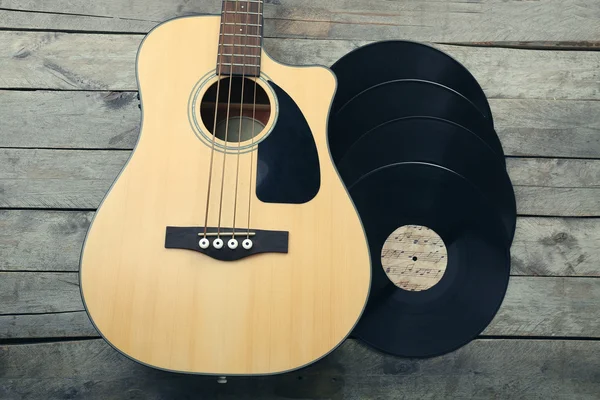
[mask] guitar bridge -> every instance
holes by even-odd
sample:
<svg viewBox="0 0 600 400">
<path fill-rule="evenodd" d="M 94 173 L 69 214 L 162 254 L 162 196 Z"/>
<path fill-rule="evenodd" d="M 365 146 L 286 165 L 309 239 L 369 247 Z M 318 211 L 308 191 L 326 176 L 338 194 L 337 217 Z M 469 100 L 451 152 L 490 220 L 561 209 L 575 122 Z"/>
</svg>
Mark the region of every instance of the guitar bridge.
<svg viewBox="0 0 600 400">
<path fill-rule="evenodd" d="M 287 253 L 289 236 L 288 231 L 277 231 L 253 229 L 249 230 L 238 229 L 234 232 L 231 228 L 220 228 L 210 227 L 206 228 L 206 235 L 204 227 L 166 227 L 165 248 L 172 249 L 181 249 L 197 251 L 210 257 L 222 261 L 236 261 L 255 254 L 266 253 Z M 228 242 L 232 239 L 243 241 L 250 240 L 251 246 L 236 245 L 231 247 Z M 204 238 L 208 246 L 201 243 Z"/>
</svg>

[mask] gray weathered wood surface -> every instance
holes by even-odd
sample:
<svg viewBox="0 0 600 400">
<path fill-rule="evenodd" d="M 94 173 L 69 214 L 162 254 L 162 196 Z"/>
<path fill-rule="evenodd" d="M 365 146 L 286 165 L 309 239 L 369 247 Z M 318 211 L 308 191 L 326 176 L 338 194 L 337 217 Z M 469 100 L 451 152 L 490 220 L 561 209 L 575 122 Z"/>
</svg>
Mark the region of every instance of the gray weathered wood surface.
<svg viewBox="0 0 600 400">
<path fill-rule="evenodd" d="M 595 0 L 474 0 L 470 1 L 398 0 L 266 0 L 266 48 L 273 57 L 288 64 L 330 64 L 351 50 L 373 40 L 404 39 L 429 42 L 467 65 L 488 95 L 518 201 L 519 217 L 512 252 L 512 277 L 504 304 L 481 338 L 452 354 L 429 360 L 408 360 L 384 356 L 351 339 L 321 362 L 301 371 L 269 378 L 231 379 L 229 385 L 219 386 L 214 379 L 171 374 L 142 367 L 119 354 L 98 337 L 83 308 L 78 285 L 78 259 L 85 234 L 95 210 L 135 145 L 140 123 L 134 65 L 138 46 L 146 33 L 163 20 L 178 16 L 219 11 L 219 0 L 108 0 L 87 1 L 0 0 L 0 399 L 184 399 L 188 398 L 257 399 L 356 399 L 446 398 L 600 399 L 600 85 L 600 3 Z"/>
<path fill-rule="evenodd" d="M 407 38 L 420 41 L 455 42 L 533 41 L 542 42 L 570 41 L 597 42 L 600 37 L 600 27 L 597 22 L 600 15 L 600 6 L 596 0 L 546 0 L 542 3 L 516 0 L 487 0 L 461 1 L 409 0 L 397 1 L 375 0 L 340 0 L 332 1 L 310 0 L 271 0 L 265 8 L 267 37 L 293 37 L 371 40 L 382 40 L 392 38 Z M 196 1 L 180 0 L 149 0 L 125 1 L 105 0 L 89 2 L 65 0 L 43 1 L 3 0 L 0 5 L 4 12 L 0 21 L 0 27 L 37 29 L 133 32 L 145 33 L 158 22 L 178 16 L 201 13 L 218 13 L 220 2 L 211 0 Z"/>
<path fill-rule="evenodd" d="M 400 359 L 375 352 L 355 341 L 349 340 L 329 356 L 311 368 L 279 376 L 258 378 L 230 378 L 228 385 L 218 385 L 214 377 L 176 375 L 140 366 L 117 353 L 101 340 L 0 346 L 0 363 L 5 367 L 0 372 L 0 398 L 135 399 L 260 399 L 316 399 L 353 400 L 376 399 L 386 400 L 409 399 L 553 399 L 596 399 L 600 389 L 600 375 L 597 365 L 600 354 L 599 341 L 575 340 L 562 341 L 558 340 L 479 339 L 459 350 L 442 358 L 423 360 Z"/>
</svg>

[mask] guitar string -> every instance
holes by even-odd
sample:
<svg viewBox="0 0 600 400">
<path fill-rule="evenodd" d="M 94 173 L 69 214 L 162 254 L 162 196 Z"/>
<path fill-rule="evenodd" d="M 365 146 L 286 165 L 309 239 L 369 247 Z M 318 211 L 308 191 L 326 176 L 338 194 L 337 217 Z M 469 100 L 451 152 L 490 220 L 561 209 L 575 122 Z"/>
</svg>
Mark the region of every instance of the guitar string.
<svg viewBox="0 0 600 400">
<path fill-rule="evenodd" d="M 251 150 L 250 176 L 249 187 L 248 206 L 248 210 L 247 233 L 247 237 L 248 241 L 250 237 L 251 210 L 252 198 L 252 184 L 253 180 L 254 154 L 255 151 L 254 146 L 254 140 L 256 124 L 256 106 L 257 92 L 258 80 L 260 77 L 260 69 L 259 72 L 259 76 L 255 78 L 254 83 L 253 106 L 252 121 Z M 257 26 L 259 26 L 259 34 L 262 38 L 261 14 L 262 12 L 262 7 L 263 2 L 259 0 L 257 10 Z M 262 39 L 261 41 L 259 51 L 262 52 Z"/>
<path fill-rule="evenodd" d="M 224 146 L 222 171 L 221 184 L 218 220 L 217 235 L 217 239 L 220 239 L 221 223 L 222 219 L 223 201 L 224 188 L 226 164 L 228 149 L 229 117 L 230 117 L 231 94 L 233 83 L 234 55 L 236 50 L 232 50 L 229 79 L 227 107 L 225 125 L 225 131 Z M 235 40 L 237 35 L 236 29 L 237 25 L 237 21 L 236 16 L 238 12 L 238 1 L 235 1 L 235 8 L 232 39 L 234 45 L 237 44 Z M 231 47 L 235 49 L 235 46 Z"/>
<path fill-rule="evenodd" d="M 245 37 L 243 37 L 243 60 L 241 89 L 240 112 L 238 131 L 238 143 L 236 167 L 236 178 L 234 200 L 232 235 L 232 239 L 235 239 L 238 195 L 240 162 L 242 136 L 242 128 L 244 104 L 245 78 L 245 73 L 246 65 L 245 65 L 248 46 L 247 46 L 249 23 L 248 19 L 250 10 L 249 11 L 250 1 L 247 0 L 245 22 Z M 243 18 L 243 14 L 241 14 L 241 18 Z"/>
<path fill-rule="evenodd" d="M 211 151 L 209 171 L 207 194 L 203 238 L 206 239 L 207 235 L 209 213 L 211 192 L 213 169 L 213 165 L 215 149 L 216 135 L 216 130 L 218 117 L 219 101 L 221 77 L 222 68 L 223 64 L 222 59 L 224 55 L 224 51 L 223 50 L 225 46 L 222 46 L 225 39 L 224 31 L 226 25 L 224 24 L 226 8 L 226 1 L 223 1 L 222 10 L 222 16 L 220 26 L 220 33 L 217 60 L 217 69 L 216 73 L 217 81 L 217 86 L 215 102 L 215 109 L 211 145 Z"/>
</svg>

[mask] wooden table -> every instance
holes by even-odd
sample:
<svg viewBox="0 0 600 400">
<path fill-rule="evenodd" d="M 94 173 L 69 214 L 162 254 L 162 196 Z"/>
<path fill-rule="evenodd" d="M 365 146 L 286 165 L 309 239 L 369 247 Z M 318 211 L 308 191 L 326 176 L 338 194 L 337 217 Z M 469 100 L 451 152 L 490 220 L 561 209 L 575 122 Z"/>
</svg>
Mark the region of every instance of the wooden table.
<svg viewBox="0 0 600 400">
<path fill-rule="evenodd" d="M 78 260 L 85 232 L 98 204 L 128 158 L 139 131 L 140 117 L 136 95 L 135 56 L 144 34 L 162 20 L 195 13 L 218 13 L 219 0 L 52 0 L 2 0 L 0 6 L 0 399 L 229 399 L 240 398 L 263 399 L 537 398 L 600 399 L 600 160 L 600 51 L 600 2 L 596 0 L 472 0 L 468 1 L 398 0 L 270 0 L 266 6 L 266 47 L 272 56 L 289 64 L 328 64 L 367 41 L 401 38 L 432 43 L 465 64 L 481 83 L 489 97 L 517 196 L 519 217 L 512 258 L 512 275 L 509 290 L 498 316 L 478 340 L 449 355 L 429 360 L 410 360 L 384 356 L 351 339 L 324 360 L 304 370 L 271 378 L 233 378 L 224 386 L 212 378 L 170 374 L 142 367 L 120 355 L 98 337 L 83 309 L 78 286 Z"/>
</svg>

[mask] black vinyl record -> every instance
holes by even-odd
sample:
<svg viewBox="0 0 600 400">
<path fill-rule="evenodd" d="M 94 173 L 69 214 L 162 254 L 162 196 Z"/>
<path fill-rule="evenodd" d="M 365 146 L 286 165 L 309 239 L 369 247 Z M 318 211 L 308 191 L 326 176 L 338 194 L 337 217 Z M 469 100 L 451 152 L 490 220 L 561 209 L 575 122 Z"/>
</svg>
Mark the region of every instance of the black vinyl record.
<svg viewBox="0 0 600 400">
<path fill-rule="evenodd" d="M 480 334 L 492 320 L 501 304 L 507 288 L 510 270 L 509 241 L 493 208 L 476 188 L 457 174 L 445 168 L 424 163 L 401 163 L 378 169 L 363 177 L 351 187 L 350 192 L 360 215 L 368 238 L 372 262 L 372 282 L 370 295 L 363 315 L 353 332 L 354 336 L 382 351 L 402 357 L 432 357 L 452 351 L 466 344 Z M 390 280 L 383 269 L 380 255 L 388 237 L 400 226 L 419 225 L 430 228 L 440 236 L 447 252 L 447 266 L 440 282 L 427 290 L 415 292 L 401 289 Z"/>
<path fill-rule="evenodd" d="M 471 100 L 481 113 L 491 120 L 492 116 L 488 102 L 481 87 L 469 71 L 461 64 L 446 53 L 424 44 L 407 41 L 381 41 L 358 48 L 347 54 L 330 67 L 336 75 L 338 80 L 338 89 L 332 108 L 332 112 L 336 112 L 357 94 L 373 86 L 390 81 L 401 79 L 417 79 L 435 82 L 455 90 Z"/>
<path fill-rule="evenodd" d="M 469 100 L 459 93 L 444 86 L 431 82 L 415 80 L 399 80 L 372 87 L 361 93 L 339 110 L 336 115 L 330 116 L 328 133 L 330 149 L 334 161 L 338 162 L 352 144 L 364 133 L 382 124 L 395 119 L 412 116 L 427 116 L 439 118 L 454 122 L 468 129 L 484 140 L 496 154 L 499 160 L 504 164 L 504 155 L 501 143 L 493 128 L 491 122 L 483 116 Z"/>
<path fill-rule="evenodd" d="M 476 135 L 461 126 L 446 120 L 429 117 L 407 117 L 386 123 L 362 135 L 349 149 L 336 166 L 346 186 L 352 186 L 358 179 L 372 171 L 390 164 L 414 161 L 431 163 L 445 167 L 462 176 L 482 191 L 485 196 L 495 205 L 511 241 L 514 235 L 516 220 L 516 204 L 514 192 L 510 179 L 504 167 L 487 144 Z"/>
</svg>

